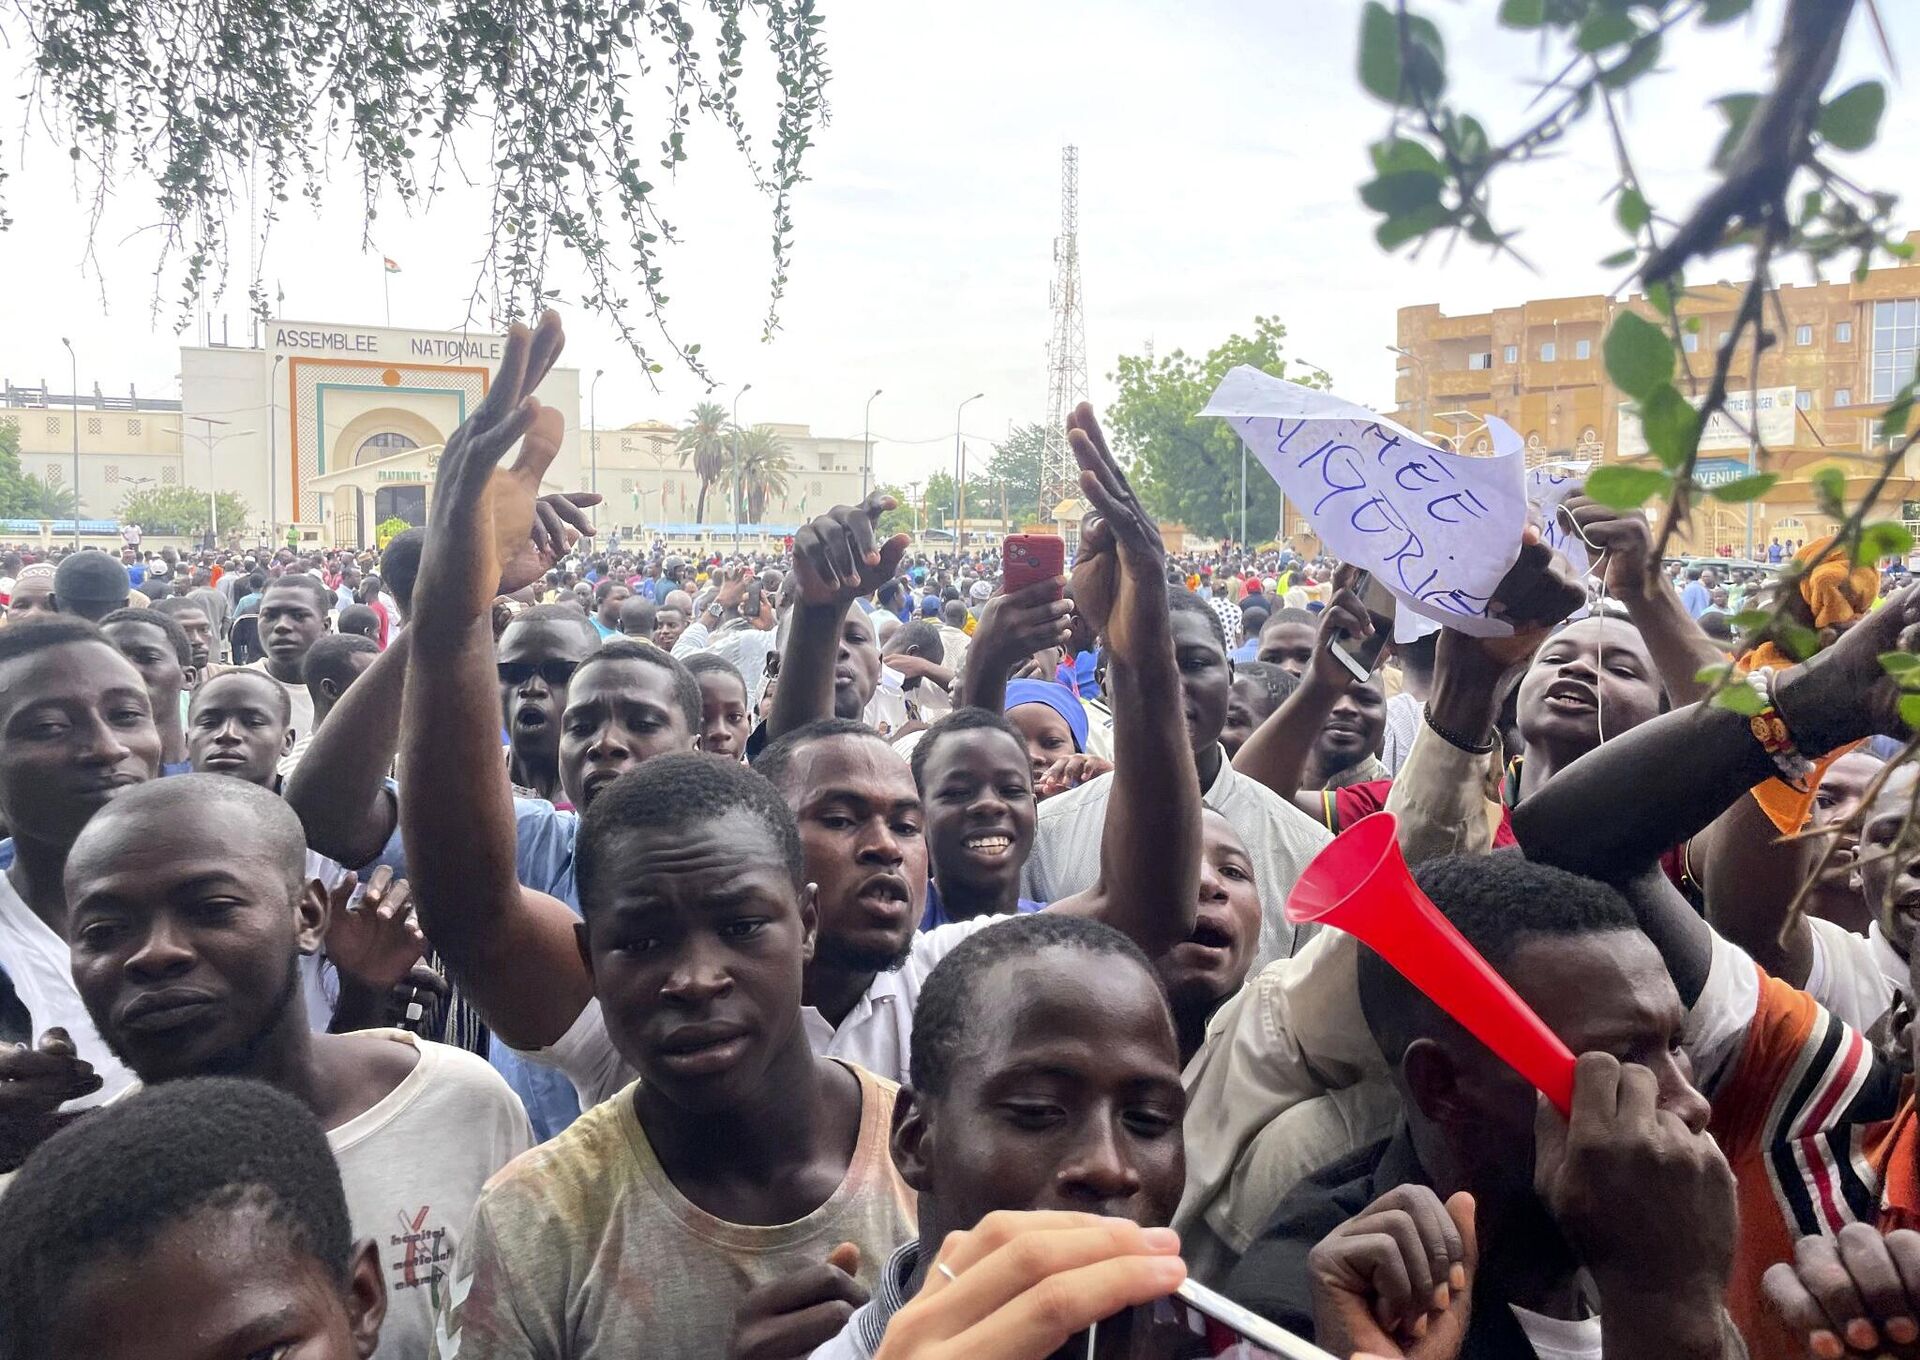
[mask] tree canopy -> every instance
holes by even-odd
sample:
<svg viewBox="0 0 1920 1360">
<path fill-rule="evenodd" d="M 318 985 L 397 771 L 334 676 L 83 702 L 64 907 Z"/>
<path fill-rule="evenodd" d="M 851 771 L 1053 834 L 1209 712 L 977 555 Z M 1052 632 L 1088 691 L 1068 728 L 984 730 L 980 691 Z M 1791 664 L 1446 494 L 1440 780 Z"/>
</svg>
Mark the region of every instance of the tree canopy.
<svg viewBox="0 0 1920 1360">
<path fill-rule="evenodd" d="M 560 295 L 548 275 L 555 249 L 573 254 L 587 282 L 581 303 L 604 314 L 653 373 L 662 369 L 632 323 L 642 312 L 672 352 L 698 370 L 699 345 L 679 342 L 666 327 L 663 247 L 676 240 L 665 191 L 699 124 L 710 120 L 732 143 L 771 209 L 771 334 L 793 254 L 791 200 L 816 129 L 825 121 L 829 69 L 815 0 L 696 0 L 689 2 L 534 0 L 506 7 L 475 0 L 245 0 L 213 6 L 174 0 L 0 0 L 0 39 L 32 63 L 23 120 L 63 142 L 93 200 L 94 218 L 129 175 L 151 180 L 158 194 L 158 278 L 179 282 L 178 327 L 188 323 L 198 298 L 223 292 L 233 236 L 251 240 L 248 291 L 255 314 L 266 316 L 265 247 L 274 218 L 295 195 L 318 205 L 341 156 L 363 199 L 367 250 L 382 197 L 424 206 L 455 175 L 490 191 L 490 217 L 449 248 L 481 259 L 469 305 L 505 320 L 528 315 Z M 239 222 L 239 186 L 256 186 L 270 207 L 262 221 Z M 747 116 L 769 105 L 772 125 L 756 138 Z M 772 67 L 765 86 L 749 78 L 749 58 Z"/>
<path fill-rule="evenodd" d="M 1016 525 L 1039 519 L 1045 429 L 1040 424 L 1031 423 L 1015 428 L 1006 439 L 996 444 L 984 472 L 984 483 L 978 495 L 968 497 L 990 514 L 998 513 L 1000 492 L 1003 486 L 1008 516 Z"/>
<path fill-rule="evenodd" d="M 1121 355 L 1110 378 L 1119 392 L 1105 412 L 1105 427 L 1120 453 L 1132 460 L 1129 475 L 1147 507 L 1165 521 L 1180 523 L 1199 534 L 1240 537 L 1241 441 L 1225 420 L 1197 416 L 1222 378 L 1233 367 L 1244 364 L 1306 386 L 1327 387 L 1330 381 L 1318 368 L 1289 369 L 1282 354 L 1286 328 L 1276 317 L 1255 317 L 1252 336 L 1232 335 L 1200 358 L 1177 349 L 1163 355 Z M 1258 463 L 1249 460 L 1246 478 L 1246 537 L 1257 542 L 1274 535 L 1279 525 L 1281 497 L 1278 486 Z"/>
<path fill-rule="evenodd" d="M 181 486 L 156 486 L 142 488 L 125 496 L 119 511 L 122 522 L 138 522 L 146 531 L 158 534 L 198 537 L 210 528 L 208 494 L 205 490 Z M 244 528 L 248 522 L 249 506 L 243 498 L 233 492 L 221 491 L 214 496 L 212 508 L 217 510 L 219 531 L 223 535 Z"/>
</svg>

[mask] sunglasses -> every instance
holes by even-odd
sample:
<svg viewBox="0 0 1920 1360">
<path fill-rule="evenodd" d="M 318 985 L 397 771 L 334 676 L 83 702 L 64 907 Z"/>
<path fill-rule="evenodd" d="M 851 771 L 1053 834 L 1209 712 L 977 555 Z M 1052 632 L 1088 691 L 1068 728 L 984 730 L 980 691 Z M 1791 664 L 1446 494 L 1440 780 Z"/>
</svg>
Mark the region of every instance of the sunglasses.
<svg viewBox="0 0 1920 1360">
<path fill-rule="evenodd" d="M 550 660 L 541 662 L 497 662 L 498 679 L 502 684 L 514 687 L 521 686 L 537 674 L 549 688 L 557 688 L 567 684 L 578 666 L 578 661 Z"/>
</svg>

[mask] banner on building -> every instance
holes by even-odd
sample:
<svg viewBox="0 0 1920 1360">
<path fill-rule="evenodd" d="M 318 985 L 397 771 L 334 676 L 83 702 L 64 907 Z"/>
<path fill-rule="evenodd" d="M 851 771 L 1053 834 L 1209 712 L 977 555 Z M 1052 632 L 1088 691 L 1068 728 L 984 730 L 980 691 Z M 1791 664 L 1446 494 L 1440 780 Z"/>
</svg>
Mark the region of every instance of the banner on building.
<svg viewBox="0 0 1920 1360">
<path fill-rule="evenodd" d="M 1727 394 L 1727 416 L 1717 412 L 1703 431 L 1699 446 L 1700 451 L 1748 450 L 1748 437 L 1740 427 L 1756 428 L 1761 443 L 1769 447 L 1791 446 L 1795 440 L 1796 388 L 1780 387 Z M 1645 456 L 1649 451 L 1639 419 L 1629 403 L 1620 404 L 1616 455 L 1623 460 Z"/>
</svg>

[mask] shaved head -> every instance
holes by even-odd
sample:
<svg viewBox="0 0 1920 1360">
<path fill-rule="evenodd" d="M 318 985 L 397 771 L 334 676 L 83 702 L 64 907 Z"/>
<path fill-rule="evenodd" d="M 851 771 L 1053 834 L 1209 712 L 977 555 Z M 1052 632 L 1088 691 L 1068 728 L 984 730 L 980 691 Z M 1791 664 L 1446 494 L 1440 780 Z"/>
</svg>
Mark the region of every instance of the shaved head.
<svg viewBox="0 0 1920 1360">
<path fill-rule="evenodd" d="M 284 870 L 290 894 L 297 895 L 306 884 L 306 837 L 298 816 L 282 798 L 250 782 L 220 775 L 186 774 L 151 781 L 123 790 L 92 817 L 76 840 L 67 862 L 68 881 L 98 858 L 111 863 L 124 845 L 164 838 L 171 826 L 211 818 L 221 824 L 238 852 L 261 852 Z"/>
</svg>

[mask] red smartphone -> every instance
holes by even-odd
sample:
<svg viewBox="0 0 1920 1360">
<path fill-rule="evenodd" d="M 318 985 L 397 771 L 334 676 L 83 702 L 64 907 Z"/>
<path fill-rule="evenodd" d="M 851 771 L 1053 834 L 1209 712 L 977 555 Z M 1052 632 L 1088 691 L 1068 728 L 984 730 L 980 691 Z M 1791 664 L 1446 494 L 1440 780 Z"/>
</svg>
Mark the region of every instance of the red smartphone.
<svg viewBox="0 0 1920 1360">
<path fill-rule="evenodd" d="M 1011 594 L 1043 580 L 1058 580 L 1064 576 L 1065 554 L 1064 538 L 1056 535 L 1034 534 L 1012 534 L 1003 539 L 1003 578 L 1002 593 Z"/>
</svg>

